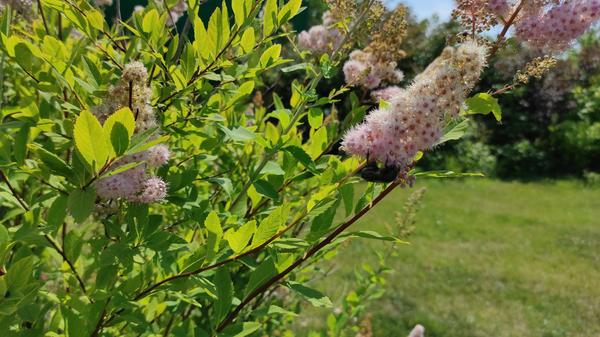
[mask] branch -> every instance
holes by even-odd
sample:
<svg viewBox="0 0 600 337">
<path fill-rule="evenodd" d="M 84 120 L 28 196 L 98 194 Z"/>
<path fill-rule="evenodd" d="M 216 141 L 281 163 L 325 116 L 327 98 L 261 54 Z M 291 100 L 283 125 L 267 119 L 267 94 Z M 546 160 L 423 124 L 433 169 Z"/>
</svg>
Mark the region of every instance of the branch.
<svg viewBox="0 0 600 337">
<path fill-rule="evenodd" d="M 495 56 L 503 42 L 505 41 L 505 37 L 508 31 L 517 18 L 518 15 L 524 6 L 524 0 L 521 0 L 518 6 L 507 21 L 505 21 L 503 29 L 499 35 L 496 42 L 491 50 L 488 58 L 490 59 Z"/>
<path fill-rule="evenodd" d="M 93 300 L 88 296 L 86 288 L 84 283 L 82 279 L 76 270 L 73 264 L 68 258 L 65 253 L 63 249 L 61 249 L 57 242 L 49 235 L 47 234 L 43 234 L 46 239 L 57 252 L 61 255 L 64 260 L 68 265 L 76 278 L 82 291 L 90 300 L 93 304 Z"/>
<path fill-rule="evenodd" d="M 29 212 L 29 208 L 22 198 L 19 195 L 10 182 L 7 177 L 1 169 L 0 172 L 0 178 L 8 187 L 11 193 L 22 207 L 24 209 Z"/>
<path fill-rule="evenodd" d="M 247 296 L 218 326 L 217 331 L 220 332 L 227 326 L 232 323 L 244 307 L 246 306 L 261 294 L 277 283 L 299 266 L 309 259 L 329 244 L 348 228 L 360 219 L 380 202 L 399 185 L 408 183 L 401 176 L 393 182 L 383 191 L 369 204 L 362 209 L 350 219 L 341 225 L 322 241 L 314 246 L 282 272 L 274 276 Z"/>
</svg>

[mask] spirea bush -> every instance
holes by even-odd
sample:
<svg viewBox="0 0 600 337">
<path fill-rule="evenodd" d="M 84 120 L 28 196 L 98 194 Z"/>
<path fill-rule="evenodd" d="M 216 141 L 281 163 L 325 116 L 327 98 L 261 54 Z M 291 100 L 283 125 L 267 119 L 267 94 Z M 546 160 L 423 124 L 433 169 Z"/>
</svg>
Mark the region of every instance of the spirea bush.
<svg viewBox="0 0 600 337">
<path fill-rule="evenodd" d="M 303 9 L 301 0 L 234 0 L 220 5 L 204 23 L 198 14 L 205 8 L 200 0 L 154 0 L 123 18 L 118 1 L 52 0 L 25 1 L 3 0 L 0 21 L 0 131 L 0 331 L 2 336 L 294 336 L 290 327 L 305 303 L 329 308 L 331 300 L 312 286 L 312 281 L 328 274 L 319 268 L 319 261 L 333 260 L 341 245 L 355 238 L 388 241 L 382 250 L 399 246 L 414 221 L 414 208 L 423 191 L 415 193 L 389 233 L 355 230 L 351 227 L 397 187 L 410 187 L 416 178 L 478 175 L 440 170 L 423 172 L 417 168 L 418 160 L 444 142 L 462 138 L 471 114 L 490 114 L 502 119 L 496 95 L 506 94 L 532 76 L 541 76 L 553 63 L 551 58 L 598 19 L 598 1 L 458 1 L 455 15 L 467 31 L 449 39 L 445 50 L 417 77 L 407 81 L 398 66 L 410 50 L 402 44 L 407 31 L 406 8 L 387 9 L 380 1 L 330 0 L 322 24 L 298 33 L 290 22 Z M 369 335 L 368 323 L 360 327 L 368 301 L 382 296 L 387 254 L 380 254 L 380 265 L 357 272 L 357 287 L 344 298 L 341 309 L 331 311 L 324 331 L 314 331 L 313 336 Z M 472 93 L 484 69 L 494 62 L 516 24 L 516 40 L 544 50 L 546 58 L 532 60 L 512 81 L 482 93 Z M 496 24 L 504 27 L 495 39 L 480 34 Z M 115 20 L 107 21 L 102 10 L 111 4 L 117 8 Z M 423 327 L 417 326 L 410 336 L 423 336 Z M 337 73 L 347 82 L 333 85 Z"/>
</svg>

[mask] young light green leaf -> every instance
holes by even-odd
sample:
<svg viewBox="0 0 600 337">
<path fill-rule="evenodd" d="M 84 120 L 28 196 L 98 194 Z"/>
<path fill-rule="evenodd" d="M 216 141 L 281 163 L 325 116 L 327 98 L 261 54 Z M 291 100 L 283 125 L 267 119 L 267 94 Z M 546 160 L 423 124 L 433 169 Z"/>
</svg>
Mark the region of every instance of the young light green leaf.
<svg viewBox="0 0 600 337">
<path fill-rule="evenodd" d="M 290 205 L 282 205 L 277 208 L 269 214 L 266 218 L 262 220 L 257 229 L 256 233 L 252 242 L 252 248 L 258 247 L 272 238 L 279 230 L 280 226 L 285 225 L 290 209 Z"/>
<path fill-rule="evenodd" d="M 76 120 L 74 128 L 74 135 L 75 145 L 78 152 L 87 165 L 91 168 L 93 173 L 97 173 L 100 168 L 106 163 L 109 157 L 109 150 L 103 129 L 96 117 L 88 111 L 83 111 Z"/>
<path fill-rule="evenodd" d="M 469 121 L 466 119 L 458 123 L 449 125 L 444 131 L 444 134 L 436 144 L 439 145 L 452 140 L 457 140 L 462 138 L 465 134 L 469 124 Z"/>
<path fill-rule="evenodd" d="M 252 236 L 257 230 L 255 219 L 247 222 L 243 225 L 237 230 L 231 229 L 224 235 L 225 240 L 227 241 L 233 252 L 237 254 L 243 251 L 249 243 Z"/>
<path fill-rule="evenodd" d="M 240 41 L 240 45 L 243 51 L 243 52 L 248 53 L 252 51 L 254 47 L 256 42 L 255 39 L 255 35 L 254 28 L 252 27 L 248 27 L 243 33 Z"/>
<path fill-rule="evenodd" d="M 263 12 L 263 37 L 265 38 L 269 36 L 275 29 L 278 22 L 278 14 L 277 16 L 278 9 L 277 4 L 277 0 L 267 0 Z"/>
<path fill-rule="evenodd" d="M 281 52 L 281 45 L 279 44 L 274 44 L 266 50 L 263 53 L 260 58 L 259 62 L 261 67 L 265 68 L 276 62 L 277 60 L 280 56 Z"/>
<path fill-rule="evenodd" d="M 135 129 L 135 118 L 132 112 L 129 108 L 122 108 L 111 115 L 104 123 L 103 128 L 106 139 L 110 139 L 113 154 L 118 155 L 122 155 L 128 149 L 131 138 L 133 136 Z"/>
<path fill-rule="evenodd" d="M 481 114 L 486 115 L 492 112 L 497 121 L 501 121 L 502 118 L 501 107 L 498 102 L 498 99 L 491 95 L 487 93 L 479 93 L 465 100 L 468 108 L 467 114 Z"/>
<path fill-rule="evenodd" d="M 237 27 L 241 27 L 250 14 L 250 11 L 252 7 L 252 0 L 232 0 L 231 3 L 232 9 L 234 13 L 234 17 Z"/>
<path fill-rule="evenodd" d="M 207 259 L 212 260 L 215 256 L 218 251 L 221 240 L 223 236 L 223 232 L 218 214 L 216 212 L 212 211 L 207 217 L 204 222 L 204 224 L 207 230 Z"/>
<path fill-rule="evenodd" d="M 299 11 L 302 4 L 302 0 L 290 0 L 283 6 L 278 14 L 278 25 L 282 25 L 286 23 L 296 15 Z"/>
</svg>

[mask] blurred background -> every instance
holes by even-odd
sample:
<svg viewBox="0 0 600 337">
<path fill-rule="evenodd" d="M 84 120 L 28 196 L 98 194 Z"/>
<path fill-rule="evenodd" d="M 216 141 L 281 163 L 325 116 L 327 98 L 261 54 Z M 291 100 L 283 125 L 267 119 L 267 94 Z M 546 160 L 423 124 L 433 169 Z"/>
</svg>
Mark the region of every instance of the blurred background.
<svg viewBox="0 0 600 337">
<path fill-rule="evenodd" d="M 583 337 L 600 336 L 600 147 L 600 35 L 597 30 L 584 36 L 571 50 L 560 57 L 556 68 L 541 79 L 536 79 L 499 98 L 502 109 L 502 122 L 487 116 L 474 116 L 467 136 L 458 142 L 447 143 L 420 162 L 420 169 L 447 169 L 459 172 L 483 172 L 486 178 L 439 180 L 419 180 L 414 189 L 399 191 L 388 198 L 357 226 L 363 229 L 382 231 L 391 226 L 402 226 L 410 244 L 392 247 L 387 257 L 378 256 L 372 242 L 355 240 L 339 253 L 334 263 L 322 265 L 322 277 L 313 282 L 333 300 L 334 308 L 308 309 L 296 327 L 298 336 L 306 336 L 311 329 L 326 329 L 342 306 L 351 303 L 352 289 L 385 285 L 386 291 L 373 291 L 371 302 L 363 304 L 367 313 L 363 321 L 354 323 L 362 327 L 356 336 L 403 336 L 417 323 L 424 324 L 430 337 L 502 336 Z M 451 20 L 452 0 L 406 0 L 411 15 L 409 33 L 403 47 L 408 56 L 398 63 L 407 76 L 406 83 L 440 54 L 448 38 L 460 32 L 460 26 Z M 477 92 L 511 82 L 514 73 L 538 54 L 514 44 L 510 53 L 500 54 L 485 74 Z M 321 1 L 309 0 L 304 4 L 308 8 L 293 22 L 298 32 L 319 23 L 324 7 Z M 122 1 L 124 16 L 130 15 L 134 6 L 147 1 Z M 219 1 L 208 1 L 200 10 L 206 20 Z M 115 7 L 108 7 L 107 14 L 112 15 Z M 400 1 L 393 0 L 387 3 L 393 6 Z"/>
</svg>

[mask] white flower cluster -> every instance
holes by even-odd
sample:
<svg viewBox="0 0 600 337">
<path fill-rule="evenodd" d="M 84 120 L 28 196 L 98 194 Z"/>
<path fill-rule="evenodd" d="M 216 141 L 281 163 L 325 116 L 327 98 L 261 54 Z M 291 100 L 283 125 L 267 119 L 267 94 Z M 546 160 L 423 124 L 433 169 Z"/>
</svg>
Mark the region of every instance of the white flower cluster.
<svg viewBox="0 0 600 337">
<path fill-rule="evenodd" d="M 352 85 L 359 85 L 369 90 L 375 89 L 383 83 L 396 84 L 400 82 L 404 79 L 404 75 L 402 71 L 396 69 L 397 63 L 393 61 L 387 61 L 379 60 L 371 53 L 360 50 L 355 50 L 350 55 L 350 59 L 344 64 L 343 69 L 346 83 Z"/>
<path fill-rule="evenodd" d="M 424 151 L 432 148 L 441 137 L 445 121 L 457 116 L 467 96 L 478 80 L 486 64 L 488 48 L 474 41 L 468 41 L 455 48 L 447 47 L 439 57 L 422 73 L 416 77 L 412 85 L 405 89 L 392 89 L 391 105 L 387 108 L 378 109 L 370 113 L 364 122 L 348 131 L 343 140 L 342 147 L 347 153 L 401 168 L 406 168 L 413 160 L 418 151 Z"/>
<path fill-rule="evenodd" d="M 298 47 L 303 50 L 308 50 L 316 54 L 328 54 L 339 48 L 344 38 L 340 31 L 336 28 L 332 27 L 335 23 L 331 18 L 329 12 L 325 12 L 323 15 L 323 24 L 314 26 L 307 31 L 302 31 L 298 36 Z"/>
<path fill-rule="evenodd" d="M 98 180 L 95 185 L 98 195 L 105 199 L 112 199 L 123 198 L 131 202 L 148 203 L 160 201 L 167 195 L 167 185 L 161 178 L 148 175 L 147 169 L 160 167 L 168 162 L 170 155 L 168 147 L 164 145 L 156 145 L 146 151 L 128 156 L 121 159 L 112 166 L 113 169 L 131 163 L 143 163 L 118 174 Z M 127 64 L 124 68 L 122 76 L 118 85 L 111 87 L 104 103 L 92 110 L 102 123 L 116 111 L 131 104 L 133 112 L 136 117 L 136 125 L 135 134 L 146 131 L 157 126 L 153 109 L 149 104 L 152 93 L 151 89 L 146 84 L 148 77 L 147 71 L 142 63 L 137 61 Z"/>
</svg>

